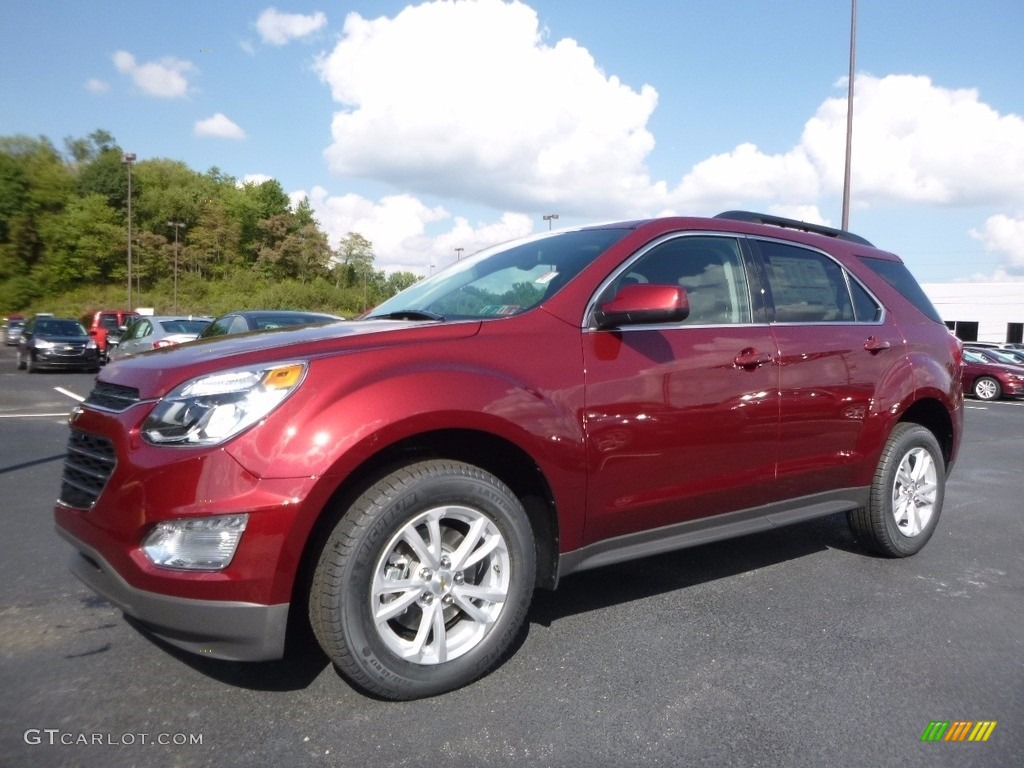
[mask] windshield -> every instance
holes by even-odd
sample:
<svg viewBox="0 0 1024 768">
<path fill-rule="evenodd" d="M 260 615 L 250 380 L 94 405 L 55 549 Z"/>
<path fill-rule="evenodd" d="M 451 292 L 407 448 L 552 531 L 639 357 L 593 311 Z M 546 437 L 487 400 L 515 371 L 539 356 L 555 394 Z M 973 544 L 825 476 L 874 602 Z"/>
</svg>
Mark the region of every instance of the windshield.
<svg viewBox="0 0 1024 768">
<path fill-rule="evenodd" d="M 369 318 L 420 314 L 423 319 L 477 319 L 510 316 L 529 310 L 555 293 L 606 249 L 626 234 L 625 229 L 589 229 L 542 235 L 499 245 L 456 263 L 432 277 L 422 280 L 380 305 L 369 314 Z"/>
<path fill-rule="evenodd" d="M 71 337 L 87 335 L 85 330 L 77 321 L 61 319 L 49 319 L 38 321 L 35 329 L 36 334 L 44 335 L 65 336 Z"/>
</svg>

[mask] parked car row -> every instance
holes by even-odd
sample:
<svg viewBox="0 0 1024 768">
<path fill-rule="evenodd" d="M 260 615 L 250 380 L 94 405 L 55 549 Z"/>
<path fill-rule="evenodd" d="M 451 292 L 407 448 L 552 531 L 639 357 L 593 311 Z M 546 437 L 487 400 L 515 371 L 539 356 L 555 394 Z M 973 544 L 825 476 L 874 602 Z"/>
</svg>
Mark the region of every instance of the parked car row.
<svg viewBox="0 0 1024 768">
<path fill-rule="evenodd" d="M 324 313 L 276 310 L 232 312 L 219 318 L 186 316 L 145 316 L 125 310 L 104 310 L 83 318 L 84 322 L 71 318 L 40 314 L 26 321 L 16 317 L 8 318 L 4 328 L 5 344 L 18 345 L 17 369 L 32 372 L 47 369 L 97 371 L 103 363 L 133 356 L 142 352 L 169 347 L 202 338 L 340 321 L 343 317 Z"/>
</svg>

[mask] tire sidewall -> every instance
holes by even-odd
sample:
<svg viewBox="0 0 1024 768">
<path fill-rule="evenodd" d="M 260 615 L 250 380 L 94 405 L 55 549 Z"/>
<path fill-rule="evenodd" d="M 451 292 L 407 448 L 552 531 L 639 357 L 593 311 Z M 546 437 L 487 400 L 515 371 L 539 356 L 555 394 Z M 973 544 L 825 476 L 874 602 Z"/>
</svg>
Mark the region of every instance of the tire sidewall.
<svg viewBox="0 0 1024 768">
<path fill-rule="evenodd" d="M 938 442 L 930 431 L 916 424 L 900 433 L 886 451 L 880 481 L 873 490 L 875 507 L 882 516 L 887 539 L 886 548 L 891 548 L 894 554 L 905 555 L 915 554 L 925 546 L 936 529 L 944 500 L 945 482 L 945 462 Z M 907 454 L 916 448 L 923 448 L 929 453 L 936 469 L 936 493 L 933 514 L 925 528 L 915 536 L 906 536 L 899 528 L 894 517 L 892 497 L 897 471 Z"/>
<path fill-rule="evenodd" d="M 524 511 L 512 493 L 496 482 L 488 482 L 489 476 L 477 470 L 477 474 L 427 474 L 406 485 L 402 491 L 377 508 L 376 520 L 357 537 L 354 548 L 342 567 L 341 630 L 352 660 L 365 675 L 404 698 L 422 697 L 449 691 L 475 680 L 499 662 L 518 632 L 532 595 L 535 570 L 531 531 Z M 457 504 L 473 508 L 486 515 L 498 528 L 505 540 L 512 570 L 507 598 L 494 625 L 478 645 L 454 660 L 435 665 L 422 665 L 403 660 L 388 648 L 378 634 L 372 616 L 371 587 L 375 569 L 385 547 L 402 527 L 424 511 L 445 504 Z M 452 466 L 432 464 L 423 467 Z"/>
</svg>

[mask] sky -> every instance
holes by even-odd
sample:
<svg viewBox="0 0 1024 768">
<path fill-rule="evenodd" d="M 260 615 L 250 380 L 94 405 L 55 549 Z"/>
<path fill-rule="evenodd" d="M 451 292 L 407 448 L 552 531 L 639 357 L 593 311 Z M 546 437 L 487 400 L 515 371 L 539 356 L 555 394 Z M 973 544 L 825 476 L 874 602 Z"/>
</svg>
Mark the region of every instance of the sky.
<svg viewBox="0 0 1024 768">
<path fill-rule="evenodd" d="M 333 245 L 353 231 L 373 242 L 377 268 L 427 273 L 486 246 L 547 228 L 662 215 L 710 215 L 737 207 L 837 226 L 841 225 L 852 0 L 615 0 L 436 0 L 410 4 L 388 0 L 275 2 L 0 0 L 0 135 L 48 136 L 57 146 L 103 128 L 139 160 L 170 157 L 202 173 L 213 166 L 243 182 L 275 178 L 295 201 L 307 196 Z M 903 258 L 921 282 L 1024 280 L 1024 3 L 1019 0 L 858 0 L 850 229 Z"/>
</svg>

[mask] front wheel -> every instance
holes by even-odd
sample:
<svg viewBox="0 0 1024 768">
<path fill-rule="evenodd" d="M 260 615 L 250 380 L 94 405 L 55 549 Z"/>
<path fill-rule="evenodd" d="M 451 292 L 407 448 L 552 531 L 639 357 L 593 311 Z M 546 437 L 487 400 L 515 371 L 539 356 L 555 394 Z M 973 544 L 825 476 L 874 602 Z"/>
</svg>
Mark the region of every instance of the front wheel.
<svg viewBox="0 0 1024 768">
<path fill-rule="evenodd" d="M 1001 387 L 999 383 L 996 379 L 989 377 L 982 377 L 976 380 L 973 388 L 975 396 L 980 400 L 989 401 L 995 400 L 999 398 L 1001 394 Z"/>
<path fill-rule="evenodd" d="M 900 423 L 893 430 L 882 452 L 871 487 L 868 506 L 849 513 L 849 521 L 855 534 L 877 552 L 893 557 L 906 557 L 921 550 L 933 534 L 939 518 L 944 497 L 945 463 L 939 444 L 931 432 L 918 424 Z"/>
<path fill-rule="evenodd" d="M 521 503 L 500 480 L 476 467 L 458 462 L 437 460 L 406 465 L 374 484 L 346 511 L 328 538 L 314 572 L 309 597 L 311 625 L 320 645 L 345 677 L 365 691 L 388 699 L 413 699 L 440 694 L 460 687 L 485 674 L 503 658 L 521 626 L 531 601 L 535 578 L 535 553 L 532 529 Z"/>
</svg>

